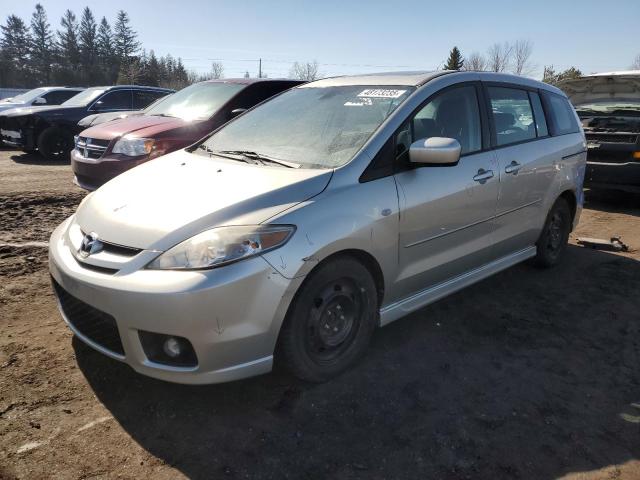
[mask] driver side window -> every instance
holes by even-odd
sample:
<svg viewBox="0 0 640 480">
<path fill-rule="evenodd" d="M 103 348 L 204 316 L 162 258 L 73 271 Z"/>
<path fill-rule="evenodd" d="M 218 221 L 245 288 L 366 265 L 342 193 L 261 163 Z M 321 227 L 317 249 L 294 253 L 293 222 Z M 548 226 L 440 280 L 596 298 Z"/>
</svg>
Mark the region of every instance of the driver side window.
<svg viewBox="0 0 640 480">
<path fill-rule="evenodd" d="M 481 122 L 476 89 L 472 84 L 463 86 L 451 88 L 435 96 L 410 119 L 399 131 L 396 138 L 396 152 L 398 157 L 405 157 L 411 144 L 416 141 L 432 137 L 441 137 L 454 138 L 461 144 L 461 155 L 477 152 L 482 149 Z"/>
</svg>

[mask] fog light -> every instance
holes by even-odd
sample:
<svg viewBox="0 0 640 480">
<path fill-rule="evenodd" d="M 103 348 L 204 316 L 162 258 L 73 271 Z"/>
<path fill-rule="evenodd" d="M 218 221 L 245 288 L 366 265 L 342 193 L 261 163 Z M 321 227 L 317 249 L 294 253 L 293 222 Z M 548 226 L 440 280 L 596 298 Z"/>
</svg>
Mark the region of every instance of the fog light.
<svg viewBox="0 0 640 480">
<path fill-rule="evenodd" d="M 178 358 L 182 353 L 182 349 L 180 343 L 177 339 L 173 337 L 169 337 L 163 344 L 163 350 L 166 354 L 168 356 L 172 358 Z"/>
<path fill-rule="evenodd" d="M 149 361 L 160 364 L 173 366 L 186 367 L 195 367 L 198 363 L 196 354 L 190 341 L 186 338 L 173 335 L 169 335 L 139 330 L 138 334 L 145 354 Z"/>
</svg>

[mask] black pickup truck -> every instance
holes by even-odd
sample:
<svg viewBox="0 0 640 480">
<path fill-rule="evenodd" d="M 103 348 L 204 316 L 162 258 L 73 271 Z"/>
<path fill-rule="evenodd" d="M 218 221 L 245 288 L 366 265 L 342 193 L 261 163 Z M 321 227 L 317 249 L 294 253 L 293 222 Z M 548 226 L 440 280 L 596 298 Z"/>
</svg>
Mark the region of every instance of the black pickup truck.
<svg viewBox="0 0 640 480">
<path fill-rule="evenodd" d="M 585 186 L 594 189 L 617 190 L 640 193 L 640 71 L 624 71 L 592 75 L 564 82 L 559 85 L 567 94 L 572 102 L 580 119 L 586 136 L 588 153 L 585 177 Z"/>
<path fill-rule="evenodd" d="M 93 113 L 139 110 L 143 109 L 156 100 L 173 92 L 173 90 L 155 87 L 119 85 L 121 86 L 92 87 L 87 89 L 58 106 L 38 106 L 8 110 L 0 113 L 0 137 L 5 144 L 29 152 L 38 151 L 44 157 L 51 160 L 67 159 L 74 145 L 74 135 L 85 129 L 77 124 L 83 118 Z"/>
</svg>

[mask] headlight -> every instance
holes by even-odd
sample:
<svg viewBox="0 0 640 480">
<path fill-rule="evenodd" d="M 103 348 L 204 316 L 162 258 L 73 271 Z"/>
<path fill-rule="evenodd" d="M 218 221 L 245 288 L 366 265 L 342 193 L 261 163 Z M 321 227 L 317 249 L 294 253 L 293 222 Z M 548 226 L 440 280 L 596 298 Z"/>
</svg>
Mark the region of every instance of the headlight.
<svg viewBox="0 0 640 480">
<path fill-rule="evenodd" d="M 142 138 L 133 138 L 125 136 L 117 141 L 112 150 L 113 153 L 118 153 L 130 156 L 137 156 L 148 155 L 152 150 L 154 143 L 154 139 Z"/>
<path fill-rule="evenodd" d="M 146 267 L 150 269 L 202 269 L 219 267 L 230 263 L 255 256 L 284 245 L 294 233 L 296 227 L 289 225 L 269 225 L 265 226 L 238 226 L 220 227 L 205 231 L 175 246 L 159 256 Z"/>
</svg>

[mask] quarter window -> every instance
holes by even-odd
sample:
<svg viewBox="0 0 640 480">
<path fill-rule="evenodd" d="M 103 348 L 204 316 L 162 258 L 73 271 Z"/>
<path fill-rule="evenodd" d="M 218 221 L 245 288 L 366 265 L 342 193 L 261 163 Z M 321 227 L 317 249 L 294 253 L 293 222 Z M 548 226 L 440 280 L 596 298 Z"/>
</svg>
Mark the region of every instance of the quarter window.
<svg viewBox="0 0 640 480">
<path fill-rule="evenodd" d="M 481 133 L 481 122 L 475 86 L 469 85 L 461 87 L 456 87 L 439 94 L 430 100 L 398 133 L 396 139 L 396 156 L 402 156 L 407 152 L 412 142 L 432 137 L 444 137 L 457 139 L 461 146 L 461 154 L 466 154 L 481 150 L 482 146 Z"/>
<path fill-rule="evenodd" d="M 533 112 L 527 91 L 513 88 L 499 87 L 489 87 L 488 90 L 491 106 L 493 120 L 495 125 L 497 146 L 502 146 L 516 143 L 536 138 L 536 127 L 534 120 Z"/>
<path fill-rule="evenodd" d="M 552 117 L 553 135 L 561 135 L 578 132 L 580 128 L 578 124 L 572 107 L 567 99 L 559 95 L 551 93 L 546 93 L 546 94 Z"/>
<path fill-rule="evenodd" d="M 133 108 L 137 110 L 145 108 L 157 100 L 167 95 L 167 92 L 157 91 L 151 91 L 139 90 L 133 92 L 134 106 Z"/>
</svg>

